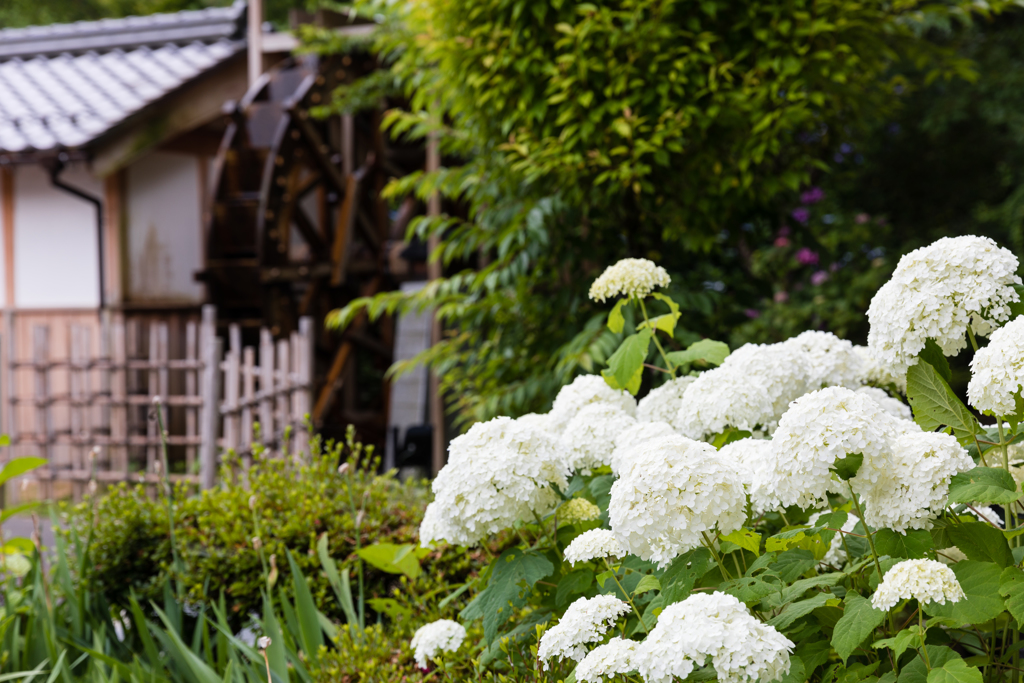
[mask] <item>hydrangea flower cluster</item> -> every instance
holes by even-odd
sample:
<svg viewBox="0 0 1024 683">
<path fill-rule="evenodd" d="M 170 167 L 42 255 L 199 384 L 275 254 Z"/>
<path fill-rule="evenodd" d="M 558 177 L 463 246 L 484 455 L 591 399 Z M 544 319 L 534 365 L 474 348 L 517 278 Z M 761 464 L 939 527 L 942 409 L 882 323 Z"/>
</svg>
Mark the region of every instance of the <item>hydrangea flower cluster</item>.
<svg viewBox="0 0 1024 683">
<path fill-rule="evenodd" d="M 886 572 L 877 590 L 871 599 L 873 608 L 887 612 L 903 599 L 914 599 L 923 604 L 935 602 L 943 605 L 947 601 L 955 603 L 965 598 L 965 594 L 953 571 L 940 562 L 926 559 L 916 559 L 899 562 Z"/>
<path fill-rule="evenodd" d="M 578 662 L 588 653 L 584 645 L 601 640 L 612 624 L 631 609 L 628 604 L 610 595 L 599 595 L 592 598 L 579 598 L 569 606 L 557 625 L 546 631 L 541 638 L 537 655 L 540 660 L 545 661 L 555 657 L 562 659 L 571 659 Z"/>
<path fill-rule="evenodd" d="M 453 439 L 449 448 L 449 461 L 434 480 L 432 487 L 436 499 L 427 508 L 420 530 L 421 543 L 425 546 L 440 540 L 459 545 L 471 546 L 491 535 L 514 525 L 519 519 L 533 519 L 535 514 L 543 515 L 554 509 L 560 501 L 551 484 L 565 488 L 568 469 L 554 439 L 548 434 L 506 417 L 498 418 L 473 425 L 467 433 Z"/>
<path fill-rule="evenodd" d="M 996 326 L 1010 318 L 1009 304 L 1020 300 L 1013 284 L 1022 284 L 1016 273 L 1019 261 L 1012 253 L 999 247 L 989 238 L 973 236 L 940 239 L 928 246 L 912 251 L 901 258 L 892 277 L 874 296 L 868 310 L 870 327 L 868 345 L 878 356 L 880 363 L 891 368 L 897 376 L 904 375 L 909 367 L 915 364 L 928 339 L 933 339 L 946 356 L 954 355 L 966 346 L 968 325 L 974 333 L 987 336 Z"/>
<path fill-rule="evenodd" d="M 556 434 L 561 433 L 572 419 L 586 406 L 595 403 L 609 404 L 619 408 L 628 415 L 636 416 L 636 401 L 628 392 L 611 388 L 600 375 L 580 375 L 572 383 L 561 388 L 554 401 L 551 412 L 546 415 L 546 429 Z"/>
<path fill-rule="evenodd" d="M 581 409 L 568 423 L 560 439 L 560 446 L 571 470 L 587 475 L 594 469 L 610 464 L 616 436 L 636 423 L 635 418 L 623 411 L 619 406 L 609 403 L 592 403 Z"/>
<path fill-rule="evenodd" d="M 564 503 L 558 510 L 559 520 L 559 524 L 571 524 L 598 519 L 601 513 L 600 508 L 593 503 L 583 498 L 573 498 Z"/>
<path fill-rule="evenodd" d="M 903 420 L 912 420 L 913 416 L 909 406 L 888 394 L 885 390 L 872 386 L 864 386 L 857 389 L 857 393 L 863 394 L 875 401 L 882 410 L 892 417 Z"/>
<path fill-rule="evenodd" d="M 890 367 L 883 364 L 878 359 L 878 354 L 867 346 L 854 346 L 854 351 L 860 358 L 862 362 L 861 366 L 863 373 L 861 379 L 863 383 L 878 386 L 894 385 L 901 393 L 906 394 L 906 374 L 899 375 Z"/>
<path fill-rule="evenodd" d="M 698 593 L 665 608 L 659 617 L 657 625 L 640 645 L 634 657 L 637 669 L 647 683 L 672 683 L 676 678 L 686 679 L 696 666 L 703 666 L 709 659 L 721 683 L 744 683 L 758 681 L 765 683 L 779 679 L 790 671 L 790 653 L 795 645 L 775 629 L 756 620 L 738 599 L 730 595 L 716 591 L 712 593 Z"/>
<path fill-rule="evenodd" d="M 631 464 L 612 485 L 609 509 L 610 526 L 616 537 L 628 552 L 664 567 L 676 556 L 701 544 L 702 535 L 717 528 L 720 533 L 727 534 L 740 528 L 745 520 L 745 496 L 739 474 L 720 459 L 711 445 L 677 436 L 667 436 L 649 441 L 636 447 Z"/>
<path fill-rule="evenodd" d="M 625 556 L 626 552 L 611 530 L 604 529 L 592 529 L 576 537 L 566 548 L 564 552 L 564 559 L 574 565 L 580 562 L 586 562 L 596 559 Z"/>
<path fill-rule="evenodd" d="M 726 466 L 735 468 L 749 497 L 754 511 L 760 514 L 770 511 L 777 507 L 773 500 L 770 486 L 774 473 L 769 469 L 772 465 L 771 453 L 773 441 L 749 437 L 726 444 L 718 451 L 718 455 Z"/>
<path fill-rule="evenodd" d="M 631 457 L 638 445 L 657 438 L 678 434 L 669 424 L 662 422 L 645 422 L 641 421 L 625 429 L 615 437 L 614 449 L 610 457 L 610 465 L 614 474 L 618 475 L 632 463 Z"/>
<path fill-rule="evenodd" d="M 861 385 L 866 371 L 861 356 L 856 353 L 852 343 L 828 332 L 809 330 L 782 343 L 794 347 L 801 353 L 807 372 L 806 386 L 809 391 L 830 386 L 839 386 L 855 389 Z"/>
<path fill-rule="evenodd" d="M 639 643 L 614 636 L 609 642 L 599 646 L 585 656 L 575 669 L 575 679 L 580 683 L 600 683 L 607 677 L 628 673 L 636 669 L 635 658 Z"/>
<path fill-rule="evenodd" d="M 593 282 L 589 291 L 589 296 L 592 300 L 603 302 L 607 299 L 621 297 L 641 299 L 646 297 L 658 287 L 664 287 L 670 285 L 670 278 L 666 270 L 647 259 L 626 258 L 609 267 Z"/>
<path fill-rule="evenodd" d="M 673 426 L 684 436 L 694 439 L 702 439 L 721 432 L 728 427 L 751 431 L 759 428 L 771 432 L 791 401 L 805 393 L 807 385 L 807 365 L 798 347 L 784 344 L 760 345 L 748 344 L 741 347 L 728 356 L 720 367 L 703 373 L 686 389 Z"/>
<path fill-rule="evenodd" d="M 636 418 L 641 422 L 661 422 L 673 424 L 678 416 L 680 403 L 686 390 L 697 378 L 690 376 L 683 376 L 670 380 L 663 385 L 650 391 L 648 395 L 638 402 Z"/>
<path fill-rule="evenodd" d="M 454 652 L 460 647 L 466 635 L 465 627 L 451 620 L 443 619 L 425 625 L 416 630 L 411 641 L 411 646 L 414 651 L 414 658 L 421 669 L 426 669 L 430 660 L 442 651 L 449 652 Z"/>
<path fill-rule="evenodd" d="M 992 333 L 989 344 L 977 352 L 971 362 L 972 375 L 968 387 L 968 402 L 980 411 L 999 416 L 1013 415 L 1016 411 L 1015 398 L 1024 384 L 1024 317 L 1019 317 Z"/>
</svg>

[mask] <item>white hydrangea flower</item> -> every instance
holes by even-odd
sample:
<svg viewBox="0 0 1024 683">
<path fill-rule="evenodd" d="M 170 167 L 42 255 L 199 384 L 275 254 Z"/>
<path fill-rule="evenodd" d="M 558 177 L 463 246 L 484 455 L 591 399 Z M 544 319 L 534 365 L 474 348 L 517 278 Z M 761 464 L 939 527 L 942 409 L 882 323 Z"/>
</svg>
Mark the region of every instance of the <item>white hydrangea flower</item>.
<svg viewBox="0 0 1024 683">
<path fill-rule="evenodd" d="M 773 499 L 783 506 L 796 505 L 803 508 L 822 507 L 828 504 L 826 493 L 837 490 L 832 477 L 836 461 L 854 454 L 862 454 L 865 467 L 871 472 L 868 482 L 876 478 L 875 469 L 884 467 L 888 460 L 891 442 L 896 436 L 894 421 L 869 397 L 841 387 L 830 387 L 806 395 L 796 400 L 782 418 L 772 441 L 772 480 L 769 486 Z"/>
<path fill-rule="evenodd" d="M 610 595 L 599 595 L 592 598 L 579 598 L 569 606 L 557 625 L 548 630 L 542 635 L 539 645 L 538 658 L 544 661 L 547 669 L 546 660 L 556 657 L 563 659 L 567 658 L 578 662 L 586 655 L 587 651 L 584 645 L 601 640 L 612 624 L 621 616 L 630 611 L 628 604 Z"/>
<path fill-rule="evenodd" d="M 929 528 L 933 519 L 946 505 L 950 478 L 956 474 L 974 468 L 974 461 L 953 436 L 940 432 L 909 431 L 896 437 L 888 462 L 880 466 L 872 480 L 865 475 L 869 468 L 863 468 L 851 482 L 853 488 L 861 497 L 864 507 L 865 520 L 869 526 L 876 528 L 888 528 L 903 534 L 908 529 Z"/>
<path fill-rule="evenodd" d="M 899 419 L 911 421 L 913 417 L 910 407 L 903 402 L 889 395 L 885 390 L 872 386 L 863 386 L 856 390 L 859 393 L 868 396 L 877 403 L 882 410 L 891 416 Z"/>
<path fill-rule="evenodd" d="M 980 411 L 996 415 L 1010 415 L 1016 412 L 1014 396 L 1019 393 L 1024 381 L 1024 317 L 1019 317 L 992 333 L 989 344 L 978 351 L 971 361 L 971 379 L 968 386 L 968 402 Z"/>
<path fill-rule="evenodd" d="M 697 378 L 692 376 L 683 376 L 670 380 L 661 386 L 650 391 L 648 395 L 639 401 L 636 415 L 639 422 L 663 422 L 671 424 L 677 419 L 682 402 L 682 398 L 685 391 Z"/>
<path fill-rule="evenodd" d="M 637 649 L 634 659 L 638 671 L 647 683 L 672 683 L 675 679 L 685 680 L 696 666 L 703 666 L 710 660 L 721 683 L 768 683 L 782 678 L 790 670 L 790 653 L 795 645 L 775 629 L 756 620 L 736 597 L 719 592 L 693 594 L 684 601 L 672 604 L 663 610 L 655 627 Z"/>
<path fill-rule="evenodd" d="M 647 259 L 626 258 L 609 267 L 593 282 L 589 291 L 589 296 L 592 300 L 603 302 L 607 299 L 619 297 L 645 298 L 658 287 L 667 287 L 670 283 L 670 278 L 666 270 Z"/>
<path fill-rule="evenodd" d="M 813 390 L 829 386 L 842 386 L 853 390 L 861 385 L 865 369 L 861 357 L 855 352 L 853 344 L 829 332 L 808 330 L 782 343 L 794 347 L 802 352 L 807 368 L 807 389 Z"/>
<path fill-rule="evenodd" d="M 935 602 L 945 604 L 947 600 L 953 604 L 967 597 L 952 570 L 940 562 L 926 559 L 914 559 L 900 562 L 887 571 L 871 599 L 873 608 L 886 612 L 904 599 L 914 599 L 923 604 Z"/>
<path fill-rule="evenodd" d="M 897 375 L 892 368 L 884 365 L 878 360 L 878 354 L 866 346 L 854 346 L 854 352 L 861 358 L 863 374 L 860 379 L 862 383 L 880 386 L 894 385 L 901 393 L 906 394 L 906 374 Z"/>
<path fill-rule="evenodd" d="M 600 508 L 593 503 L 583 498 L 573 498 L 563 503 L 558 510 L 558 520 L 560 524 L 571 524 L 599 519 L 601 513 Z"/>
<path fill-rule="evenodd" d="M 771 453 L 772 447 L 771 440 L 749 437 L 725 444 L 717 453 L 727 467 L 734 467 L 738 473 L 755 512 L 759 514 L 773 510 L 776 506 L 772 499 L 770 484 L 773 477 L 773 462 Z"/>
<path fill-rule="evenodd" d="M 471 546 L 490 535 L 514 525 L 516 521 L 547 514 L 561 502 L 551 485 L 567 486 L 568 469 L 552 436 L 506 417 L 501 417 L 473 425 L 468 432 L 453 439 L 449 447 L 449 461 L 434 480 L 432 487 L 436 499 L 428 507 L 420 531 L 421 543 L 425 546 L 434 541 L 446 541 L 453 544 Z"/>
<path fill-rule="evenodd" d="M 562 387 L 555 398 L 552 409 L 548 414 L 548 430 L 556 434 L 561 433 L 572 418 L 587 405 L 598 403 L 610 404 L 618 407 L 630 416 L 636 416 L 636 401 L 629 393 L 623 390 L 612 389 L 600 375 L 580 375 L 570 384 Z"/>
<path fill-rule="evenodd" d="M 451 620 L 443 619 L 422 626 L 415 633 L 411 641 L 411 646 L 414 651 L 414 658 L 420 668 L 427 668 L 429 661 L 442 651 L 449 652 L 455 652 L 461 645 L 466 635 L 466 631 L 463 626 Z"/>
<path fill-rule="evenodd" d="M 656 438 L 678 434 L 669 424 L 662 422 L 644 422 L 640 421 L 616 435 L 614 449 L 610 457 L 610 465 L 614 474 L 618 475 L 631 464 L 631 457 L 639 445 Z"/>
<path fill-rule="evenodd" d="M 612 485 L 609 509 L 610 525 L 616 537 L 629 552 L 664 567 L 676 556 L 701 544 L 703 533 L 717 529 L 724 535 L 741 528 L 745 518 L 745 495 L 739 473 L 722 462 L 713 446 L 678 436 L 666 436 L 639 445 L 632 457 L 632 463 Z"/>
<path fill-rule="evenodd" d="M 806 392 L 808 364 L 800 350 L 794 346 L 784 344 L 762 345 L 746 344 L 730 354 L 720 367 L 702 373 L 685 391 L 677 417 L 672 424 L 683 436 L 699 440 L 721 432 L 728 427 L 751 431 L 759 428 L 769 433 L 773 431 L 790 402 Z"/>
<path fill-rule="evenodd" d="M 822 563 L 831 565 L 835 567 L 842 567 L 848 558 L 843 540 L 843 534 L 837 532 L 831 541 L 829 549 L 821 560 Z M 860 520 L 856 517 L 849 514 L 847 520 L 841 528 L 842 532 L 851 533 L 855 528 L 857 524 Z M 808 524 L 813 527 L 817 521 L 825 512 L 816 512 L 809 517 Z"/>
<path fill-rule="evenodd" d="M 918 354 L 923 350 L 927 339 L 934 339 L 945 355 L 950 356 L 965 348 L 968 324 L 976 334 L 987 335 L 1010 316 L 1009 304 L 1020 299 L 1012 285 L 1022 283 L 1016 272 L 1019 260 L 1010 252 L 1001 248 L 989 237 L 967 236 L 940 239 L 928 246 L 912 251 L 901 258 L 892 277 L 874 296 L 868 310 L 870 327 L 868 343 L 883 365 L 892 367 L 895 375 L 904 375 L 909 366 L 916 364 Z"/>
<path fill-rule="evenodd" d="M 976 518 L 981 522 L 991 524 L 1001 529 L 1005 528 L 1003 520 L 993 508 L 976 504 L 967 508 L 966 512 Z"/>
<path fill-rule="evenodd" d="M 564 552 L 564 559 L 574 565 L 579 562 L 587 562 L 592 560 L 613 557 L 621 557 L 627 554 L 625 550 L 612 531 L 605 529 L 594 529 L 585 532 L 573 540 L 566 548 Z"/>
<path fill-rule="evenodd" d="M 616 437 L 625 430 L 636 424 L 636 419 L 615 405 L 604 403 L 598 403 L 585 406 L 568 423 L 558 442 L 571 470 L 587 475 L 594 469 L 610 464 Z"/>
<path fill-rule="evenodd" d="M 551 431 L 553 421 L 550 414 L 527 413 L 515 419 L 518 423 L 535 429 L 539 431 Z"/>
<path fill-rule="evenodd" d="M 634 659 L 639 643 L 614 636 L 608 643 L 599 646 L 585 656 L 575 669 L 575 679 L 580 683 L 602 683 L 605 678 L 627 673 L 636 669 Z"/>
</svg>

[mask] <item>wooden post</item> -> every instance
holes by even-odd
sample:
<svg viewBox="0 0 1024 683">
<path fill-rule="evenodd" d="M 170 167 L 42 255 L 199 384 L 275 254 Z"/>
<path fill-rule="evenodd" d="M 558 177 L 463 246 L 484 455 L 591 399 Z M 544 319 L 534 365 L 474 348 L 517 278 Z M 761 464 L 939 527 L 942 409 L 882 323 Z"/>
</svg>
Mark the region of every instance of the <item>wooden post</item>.
<svg viewBox="0 0 1024 683">
<path fill-rule="evenodd" d="M 198 331 L 195 321 L 191 320 L 186 323 L 186 361 L 193 363 L 198 360 L 197 345 L 197 337 Z M 198 397 L 198 379 L 199 371 L 194 368 L 187 368 L 185 372 L 185 392 L 188 397 Z M 195 406 L 189 405 L 185 409 L 185 425 L 186 437 L 190 439 L 197 435 L 197 411 Z M 196 449 L 195 445 L 187 445 L 185 449 L 186 465 L 186 473 L 195 473 Z"/>
<path fill-rule="evenodd" d="M 260 410 L 260 441 L 265 445 L 272 444 L 275 433 L 273 395 L 274 387 L 274 345 L 272 335 L 268 329 L 262 328 L 260 334 L 259 368 L 260 378 L 259 393 L 261 397 Z"/>
<path fill-rule="evenodd" d="M 286 438 L 292 426 L 289 395 L 291 387 L 289 352 L 289 340 L 282 339 L 277 341 L 277 357 L 274 392 L 276 397 L 276 410 L 278 415 L 277 440 L 279 453 L 283 455 L 293 452 L 290 446 L 290 439 Z"/>
<path fill-rule="evenodd" d="M 42 457 L 46 459 L 50 475 L 48 480 L 43 483 L 42 499 L 52 499 L 52 481 L 56 468 L 56 464 L 53 460 L 53 425 L 50 407 L 49 346 L 49 326 L 37 325 L 33 329 L 33 362 L 35 377 L 36 420 L 36 433 L 42 437 Z"/>
<path fill-rule="evenodd" d="M 263 72 L 262 35 L 262 25 L 263 21 L 262 0 L 249 0 L 247 9 L 248 15 L 248 77 L 250 88 L 259 78 Z"/>
<path fill-rule="evenodd" d="M 67 325 L 67 347 L 68 369 L 67 376 L 69 429 L 71 460 L 71 470 L 85 470 L 87 461 L 85 451 L 88 447 L 84 432 L 84 421 L 85 403 L 84 399 L 82 369 L 85 364 L 83 353 L 82 328 L 78 325 Z M 72 497 L 77 502 L 82 499 L 84 491 L 84 483 L 72 477 Z"/>
<path fill-rule="evenodd" d="M 293 394 L 293 413 L 298 422 L 296 432 L 296 455 L 309 450 L 309 443 L 312 436 L 307 427 L 311 419 L 313 366 L 314 356 L 314 323 L 311 317 L 306 316 L 299 319 L 299 330 L 294 336 L 295 340 L 293 353 L 294 367 L 294 375 L 297 386 Z"/>
<path fill-rule="evenodd" d="M 127 404 L 127 353 L 125 325 L 123 319 L 115 322 L 112 327 L 111 380 L 111 395 L 110 446 L 108 453 L 110 468 L 120 473 L 126 481 L 129 475 L 128 426 L 129 408 Z"/>
<path fill-rule="evenodd" d="M 153 363 L 157 361 L 159 353 L 158 348 L 158 338 L 157 325 L 156 321 L 151 321 L 149 327 L 149 351 L 147 357 L 150 364 L 147 374 L 147 394 L 149 399 L 146 409 L 146 470 L 147 475 L 159 473 L 159 457 L 158 448 L 159 436 L 157 432 L 157 421 L 154 415 L 154 404 L 153 399 L 160 396 L 158 373 Z"/>
<path fill-rule="evenodd" d="M 231 348 L 225 356 L 224 369 L 224 404 L 223 408 L 224 434 L 224 451 L 238 451 L 240 441 L 238 432 L 239 420 L 239 409 L 238 405 L 239 395 L 240 363 L 239 352 L 238 348 Z"/>
<path fill-rule="evenodd" d="M 216 334 L 216 308 L 211 305 L 204 305 L 202 312 L 202 323 L 204 331 L 202 394 L 203 398 L 201 428 L 202 442 L 200 448 L 200 486 L 205 489 L 214 487 L 216 474 L 217 436 L 219 421 L 219 370 L 222 353 L 222 343 Z"/>
<path fill-rule="evenodd" d="M 431 371 L 429 378 L 429 391 L 428 396 L 430 421 L 432 428 L 432 474 L 439 472 L 446 462 L 444 409 L 439 380 L 435 372 Z M 437 254 L 440 243 L 440 236 L 435 231 L 428 239 L 428 279 L 432 281 L 442 277 L 442 264 Z M 441 158 L 437 133 L 432 133 L 428 139 L 427 148 L 426 169 L 427 173 L 439 170 Z M 435 191 L 428 199 L 427 215 L 432 217 L 441 216 L 441 199 L 439 193 Z M 441 323 L 434 312 L 431 333 L 431 346 L 438 344 L 441 337 Z"/>
<path fill-rule="evenodd" d="M 241 417 L 241 432 L 242 446 L 244 448 L 243 465 L 247 469 L 251 464 L 251 455 L 254 438 L 253 431 L 253 408 L 255 397 L 256 370 L 255 348 L 246 346 L 243 351 L 243 368 L 242 372 L 243 384 L 243 394 L 244 406 Z"/>
</svg>

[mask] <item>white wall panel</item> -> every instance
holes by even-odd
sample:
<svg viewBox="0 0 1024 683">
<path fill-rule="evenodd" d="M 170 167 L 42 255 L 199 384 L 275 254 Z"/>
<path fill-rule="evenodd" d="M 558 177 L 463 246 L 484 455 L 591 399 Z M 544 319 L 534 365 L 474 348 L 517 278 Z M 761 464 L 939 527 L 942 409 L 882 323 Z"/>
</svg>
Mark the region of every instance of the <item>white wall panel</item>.
<svg viewBox="0 0 1024 683">
<path fill-rule="evenodd" d="M 34 165 L 15 166 L 14 257 L 15 305 L 22 308 L 95 307 L 99 305 L 98 256 L 96 215 L 94 206 L 89 202 L 52 187 L 46 170 Z M 60 175 L 63 181 L 97 197 L 103 197 L 103 184 L 81 167 L 73 166 Z"/>
<path fill-rule="evenodd" d="M 165 302 L 198 303 L 203 300 L 204 288 L 194 280 L 194 273 L 202 267 L 202 209 L 198 159 L 190 155 L 155 151 L 133 164 L 127 169 L 126 202 L 128 253 L 128 300 L 134 302 Z"/>
</svg>

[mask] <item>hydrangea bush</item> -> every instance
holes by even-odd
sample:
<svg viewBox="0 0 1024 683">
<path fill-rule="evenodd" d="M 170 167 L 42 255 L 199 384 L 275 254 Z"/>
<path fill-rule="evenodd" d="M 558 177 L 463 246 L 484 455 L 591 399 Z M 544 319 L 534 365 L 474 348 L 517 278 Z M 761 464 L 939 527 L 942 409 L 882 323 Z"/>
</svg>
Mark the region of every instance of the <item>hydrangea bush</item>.
<svg viewBox="0 0 1024 683">
<path fill-rule="evenodd" d="M 608 268 L 593 284 L 591 297 L 611 304 L 607 327 L 621 332 L 627 306 L 641 322 L 610 359 L 602 376 L 582 376 L 560 391 L 549 414 L 479 423 L 451 443 L 448 464 L 433 483 L 434 497 L 421 528 L 421 543 L 489 547 L 497 534 L 505 548 L 470 589 L 475 595 L 459 618 L 484 633 L 459 679 L 542 680 L 664 682 L 718 680 L 728 683 L 984 683 L 1019 680 L 1024 604 L 1022 466 L 1013 456 L 1024 437 L 1024 320 L 1017 258 L 987 237 L 946 238 L 906 255 L 871 304 L 869 346 L 860 348 L 827 332 L 811 331 L 780 343 L 729 348 L 705 339 L 682 351 L 667 351 L 680 308 L 658 289 L 669 284 L 666 272 L 645 259 L 628 259 Z M 462 632 L 449 622 L 424 626 L 414 645 L 421 662 L 455 681 L 445 646 L 423 646 Z M 951 391 L 947 356 L 972 348 L 969 408 Z M 660 385 L 637 403 L 635 397 L 646 375 Z"/>
</svg>

